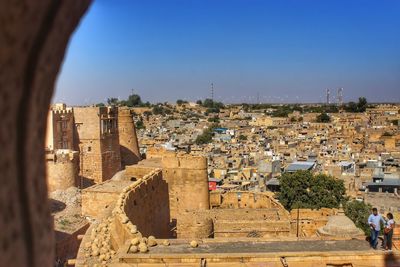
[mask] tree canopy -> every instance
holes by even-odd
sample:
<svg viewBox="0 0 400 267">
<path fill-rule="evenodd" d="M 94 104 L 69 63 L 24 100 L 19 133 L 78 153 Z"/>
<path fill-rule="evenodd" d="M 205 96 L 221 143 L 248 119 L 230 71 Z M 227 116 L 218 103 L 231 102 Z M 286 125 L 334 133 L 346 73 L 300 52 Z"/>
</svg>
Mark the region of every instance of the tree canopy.
<svg viewBox="0 0 400 267">
<path fill-rule="evenodd" d="M 214 101 L 211 99 L 208 98 L 204 100 L 201 105 L 204 107 L 212 109 L 219 109 L 217 110 L 224 108 L 224 106 L 222 102 L 218 102 Z"/>
<path fill-rule="evenodd" d="M 197 136 L 195 143 L 198 145 L 210 143 L 212 141 L 213 133 L 214 129 L 219 127 L 219 125 L 215 123 L 214 124 L 209 127 L 210 128 L 205 129 L 201 135 Z"/>
<path fill-rule="evenodd" d="M 119 106 L 138 107 L 149 107 L 151 106 L 150 102 L 143 103 L 140 96 L 136 94 L 133 94 L 129 95 L 127 100 L 119 100 L 118 98 L 112 97 L 111 97 L 107 99 L 107 103 L 108 105 Z"/>
<path fill-rule="evenodd" d="M 186 104 L 189 102 L 181 99 L 178 99 L 176 102 L 176 104 L 180 106 L 181 105 Z"/>
<path fill-rule="evenodd" d="M 347 112 L 360 113 L 365 112 L 368 105 L 367 99 L 364 97 L 360 97 L 358 101 L 358 103 L 353 102 L 349 102 L 345 107 L 345 109 Z"/>
<path fill-rule="evenodd" d="M 355 224 L 358 228 L 362 229 L 366 235 L 368 235 L 370 231 L 369 225 L 367 224 L 368 218 L 371 212 L 372 206 L 363 202 L 352 200 L 354 201 L 348 201 L 344 206 L 345 215 L 349 217 Z"/>
<path fill-rule="evenodd" d="M 317 119 L 317 122 L 322 123 L 329 123 L 331 121 L 331 117 L 326 113 L 322 113 L 318 115 L 316 119 Z"/>
<path fill-rule="evenodd" d="M 163 116 L 168 114 L 172 114 L 172 112 L 169 108 L 165 107 L 160 104 L 159 105 L 155 105 L 152 110 L 152 114 L 157 115 L 163 115 Z"/>
<path fill-rule="evenodd" d="M 110 105 L 118 105 L 119 101 L 118 98 L 110 97 L 112 98 L 107 98 L 107 104 Z"/>
<path fill-rule="evenodd" d="M 309 171 L 298 171 L 293 173 L 285 173 L 279 178 L 280 186 L 280 192 L 278 192 L 278 198 L 281 203 L 286 209 L 290 210 L 294 208 L 306 208 L 317 209 L 325 207 L 328 208 L 338 208 L 340 204 L 345 198 L 345 189 L 343 181 L 335 179 L 334 177 L 323 174 L 314 174 Z"/>
</svg>

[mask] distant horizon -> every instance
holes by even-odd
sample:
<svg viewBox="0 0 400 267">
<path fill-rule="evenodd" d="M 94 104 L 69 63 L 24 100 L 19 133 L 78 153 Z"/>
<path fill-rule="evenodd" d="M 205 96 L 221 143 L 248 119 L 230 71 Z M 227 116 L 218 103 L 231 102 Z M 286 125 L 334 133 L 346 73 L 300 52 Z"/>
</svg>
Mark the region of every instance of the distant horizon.
<svg viewBox="0 0 400 267">
<path fill-rule="evenodd" d="M 272 102 L 252 103 L 244 102 L 232 103 L 228 103 L 220 102 L 226 105 L 240 105 L 244 104 L 253 105 L 327 105 L 326 103 L 320 102 L 296 102 L 288 103 L 290 102 L 284 103 Z M 101 103 L 105 105 L 106 106 L 111 106 L 106 103 L 108 102 L 91 103 L 86 105 L 76 104 L 71 104 L 64 102 L 52 102 L 52 104 L 62 103 L 67 105 L 69 107 L 77 107 L 94 106 Z M 368 105 L 385 105 L 383 104 L 392 105 L 400 105 L 400 102 L 368 102 Z M 177 101 L 152 102 L 148 101 L 152 105 L 162 104 L 166 104 L 164 103 L 175 105 Z M 190 103 L 196 103 L 196 101 L 191 101 L 183 99 L 178 98 L 177 100 L 182 100 L 187 101 Z M 338 104 L 336 103 L 331 103 L 328 105 L 333 106 L 338 106 Z M 356 101 L 348 101 L 343 103 L 345 105 L 351 102 L 358 102 Z M 146 107 L 144 106 L 135 106 L 132 108 L 137 107 Z M 198 99 L 201 100 L 205 100 L 203 99 Z M 120 105 L 123 106 L 125 105 Z"/>
<path fill-rule="evenodd" d="M 379 1 L 343 0 L 328 1 L 306 0 L 302 1 L 284 0 L 280 1 L 242 0 L 199 1 L 171 0 L 142 0 L 110 2 L 103 0 L 95 0 L 77 29 L 69 45 L 57 82 L 53 102 L 66 102 L 75 105 L 88 105 L 106 101 L 109 96 L 124 99 L 133 92 L 140 95 L 144 101 L 156 102 L 174 102 L 178 99 L 194 101 L 211 97 L 211 83 L 214 83 L 214 99 L 226 103 L 260 102 L 271 103 L 325 103 L 327 87 L 331 90 L 331 98 L 335 99 L 337 88 L 344 87 L 344 102 L 357 101 L 358 96 L 364 96 L 371 102 L 400 102 L 400 10 L 400 1 L 383 0 Z"/>
</svg>

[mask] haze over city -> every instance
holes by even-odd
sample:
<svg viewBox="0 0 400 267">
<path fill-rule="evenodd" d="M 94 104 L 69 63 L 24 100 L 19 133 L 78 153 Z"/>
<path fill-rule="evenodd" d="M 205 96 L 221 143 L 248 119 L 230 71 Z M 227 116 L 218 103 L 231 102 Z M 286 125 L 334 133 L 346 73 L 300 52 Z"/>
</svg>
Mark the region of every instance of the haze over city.
<svg viewBox="0 0 400 267">
<path fill-rule="evenodd" d="M 371 102 L 400 102 L 400 34 L 400 1 L 225 1 L 122 1 L 95 1 L 77 29 L 70 43 L 57 84 L 53 102 L 61 101 L 73 105 L 93 104 L 106 101 L 108 97 L 126 98 L 133 91 L 141 96 L 143 100 L 155 103 L 183 99 L 193 101 L 210 97 L 210 84 L 214 83 L 216 100 L 226 103 L 285 102 L 325 102 L 325 88 L 331 88 L 333 98 L 336 93 L 336 88 L 344 87 L 344 101 L 352 101 L 363 95 Z"/>
</svg>

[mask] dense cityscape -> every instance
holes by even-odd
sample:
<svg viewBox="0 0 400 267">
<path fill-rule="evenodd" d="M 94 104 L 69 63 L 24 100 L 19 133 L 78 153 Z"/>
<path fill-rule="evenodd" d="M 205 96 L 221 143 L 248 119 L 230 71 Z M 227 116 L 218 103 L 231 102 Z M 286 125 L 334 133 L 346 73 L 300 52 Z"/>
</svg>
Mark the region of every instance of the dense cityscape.
<svg viewBox="0 0 400 267">
<path fill-rule="evenodd" d="M 361 240 L 350 245 L 368 252 L 368 242 L 364 241 L 370 231 L 367 221 L 373 207 L 377 207 L 380 214 L 393 213 L 395 220 L 399 218 L 400 204 L 398 192 L 400 187 L 399 166 L 400 161 L 399 104 L 371 104 L 363 96 L 356 102 L 330 102 L 328 95 L 326 104 L 224 104 L 211 99 L 199 100 L 195 103 L 179 99 L 174 103 L 151 104 L 142 101 L 140 96 L 133 94 L 126 101 L 108 97 L 107 102 L 85 107 L 69 107 L 64 104 L 54 104 L 49 112 L 46 152 L 50 198 L 53 204 L 59 260 L 65 261 L 74 250 L 65 234 L 86 233 L 78 253 L 76 263 L 107 264 L 120 261 L 138 262 L 130 253 L 165 253 L 164 258 L 175 253 L 190 253 L 182 242 L 193 248 L 207 246 L 207 239 L 223 242 L 222 248 L 228 249 L 237 242 L 251 242 L 253 247 L 264 246 L 263 242 L 297 240 L 308 251 L 308 245 L 325 240 Z M 400 246 L 398 231 L 396 227 L 393 242 L 394 250 Z M 132 236 L 129 238 L 113 227 L 126 227 Z M 147 193 L 142 197 L 140 191 L 151 185 L 154 194 Z M 112 241 L 117 234 L 122 247 L 117 250 Z M 333 254 L 343 243 L 326 249 Z M 303 258 L 302 264 L 309 264 L 314 260 Z M 130 206 L 143 201 L 144 207 Z M 121 226 L 115 221 L 114 216 L 121 219 Z M 128 249 L 127 256 L 121 250 Z"/>
<path fill-rule="evenodd" d="M 123 1 L 91 0 L 28 0 L 0 1 L 0 112 L 2 119 L 0 130 L 0 267 L 373 267 L 400 267 L 400 48 L 400 1 L 384 0 L 280 1 L 218 0 L 145 0 Z"/>
</svg>

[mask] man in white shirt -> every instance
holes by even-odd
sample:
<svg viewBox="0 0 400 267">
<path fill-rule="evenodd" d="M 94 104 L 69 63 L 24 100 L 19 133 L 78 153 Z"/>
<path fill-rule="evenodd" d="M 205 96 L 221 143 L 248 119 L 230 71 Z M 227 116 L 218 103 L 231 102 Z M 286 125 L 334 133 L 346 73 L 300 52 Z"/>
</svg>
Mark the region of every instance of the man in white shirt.
<svg viewBox="0 0 400 267">
<path fill-rule="evenodd" d="M 377 249 L 378 240 L 379 232 L 381 228 L 380 222 L 381 223 L 385 224 L 385 221 L 380 214 L 378 214 L 377 208 L 373 208 L 372 210 L 372 214 L 370 215 L 368 219 L 368 223 L 371 229 L 370 244 L 372 248 Z"/>
</svg>

